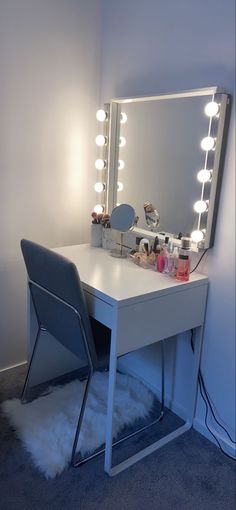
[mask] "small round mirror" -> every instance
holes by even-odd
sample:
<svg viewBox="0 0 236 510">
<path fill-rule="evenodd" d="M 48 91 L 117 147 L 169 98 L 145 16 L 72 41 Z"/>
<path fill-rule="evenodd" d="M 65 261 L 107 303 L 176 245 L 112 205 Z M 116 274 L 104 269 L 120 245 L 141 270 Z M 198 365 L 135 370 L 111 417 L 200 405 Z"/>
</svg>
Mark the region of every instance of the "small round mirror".
<svg viewBox="0 0 236 510">
<path fill-rule="evenodd" d="M 120 244 L 120 249 L 115 249 L 111 251 L 111 255 L 115 257 L 121 258 L 125 258 L 127 255 L 127 251 L 124 250 L 123 243 L 123 234 L 132 228 L 133 228 L 135 220 L 135 211 L 133 207 L 127 204 L 122 204 L 115 207 L 112 212 L 110 218 L 110 224 L 111 228 L 119 231 L 121 235 Z"/>
<path fill-rule="evenodd" d="M 110 218 L 110 222 L 111 228 L 115 228 L 113 229 L 118 230 L 121 232 L 126 232 L 131 228 L 133 227 L 135 219 L 135 211 L 133 207 L 127 204 L 122 204 L 120 205 L 115 207 L 112 212 Z"/>
</svg>

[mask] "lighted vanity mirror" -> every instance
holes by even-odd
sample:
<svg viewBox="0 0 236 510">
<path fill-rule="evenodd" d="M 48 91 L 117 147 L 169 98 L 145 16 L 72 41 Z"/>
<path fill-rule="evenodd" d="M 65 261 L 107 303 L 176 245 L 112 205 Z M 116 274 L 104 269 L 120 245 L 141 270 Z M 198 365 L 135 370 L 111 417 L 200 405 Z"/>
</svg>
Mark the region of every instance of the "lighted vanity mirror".
<svg viewBox="0 0 236 510">
<path fill-rule="evenodd" d="M 114 99 L 109 105 L 108 173 L 106 187 L 106 206 L 109 213 L 117 203 L 132 203 L 139 220 L 138 227 L 148 230 L 144 212 L 144 203 L 148 201 L 154 204 L 159 214 L 159 223 L 154 232 L 167 233 L 177 237 L 180 232 L 184 235 L 191 235 L 193 240 L 201 249 L 213 246 L 217 210 L 224 159 L 230 104 L 230 96 L 216 87 L 211 88 L 156 96 L 134 98 Z"/>
</svg>

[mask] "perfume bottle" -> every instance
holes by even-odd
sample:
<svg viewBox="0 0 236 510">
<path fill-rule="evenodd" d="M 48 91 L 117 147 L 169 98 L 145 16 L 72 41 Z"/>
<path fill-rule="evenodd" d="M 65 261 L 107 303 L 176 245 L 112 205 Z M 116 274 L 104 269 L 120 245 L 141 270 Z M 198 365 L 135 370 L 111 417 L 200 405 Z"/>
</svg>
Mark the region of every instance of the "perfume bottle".
<svg viewBox="0 0 236 510">
<path fill-rule="evenodd" d="M 163 248 L 164 247 L 158 246 L 157 249 L 157 271 L 162 273 L 164 271 L 165 265 L 165 252 Z"/>
<path fill-rule="evenodd" d="M 182 248 L 181 247 L 179 254 L 177 266 L 176 280 L 181 281 L 187 281 L 189 280 L 190 268 L 190 253 L 189 251 Z"/>
</svg>

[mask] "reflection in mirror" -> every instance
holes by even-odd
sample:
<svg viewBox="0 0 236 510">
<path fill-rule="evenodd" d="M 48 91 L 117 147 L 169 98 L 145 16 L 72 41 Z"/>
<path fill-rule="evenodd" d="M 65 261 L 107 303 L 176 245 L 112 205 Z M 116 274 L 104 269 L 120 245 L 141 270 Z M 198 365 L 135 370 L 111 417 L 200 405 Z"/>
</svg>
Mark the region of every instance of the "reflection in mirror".
<svg viewBox="0 0 236 510">
<path fill-rule="evenodd" d="M 154 231 L 159 224 L 160 218 L 158 211 L 156 210 L 151 202 L 147 201 L 144 204 L 144 210 L 146 223 L 152 232 L 153 231 Z"/>
<path fill-rule="evenodd" d="M 115 207 L 112 211 L 110 218 L 110 224 L 111 228 L 119 231 L 121 235 L 120 245 L 120 249 L 118 250 L 115 249 L 111 251 L 111 255 L 115 257 L 122 258 L 127 257 L 127 251 L 124 250 L 123 243 L 123 234 L 133 228 L 135 220 L 135 211 L 133 207 L 127 204 L 122 204 Z"/>
<path fill-rule="evenodd" d="M 143 205 L 148 199 L 159 216 L 156 224 L 158 232 L 164 232 L 177 237 L 180 232 L 186 235 L 191 235 L 193 241 L 206 248 L 213 245 L 216 216 L 223 164 L 226 135 L 226 114 L 229 109 L 229 96 L 215 88 L 144 98 L 116 99 L 111 102 L 110 153 L 108 181 L 108 208 L 112 208 L 118 201 L 132 203 L 139 218 L 139 227 L 146 229 L 147 216 Z M 121 114 L 125 115 L 126 123 L 120 122 Z"/>
</svg>

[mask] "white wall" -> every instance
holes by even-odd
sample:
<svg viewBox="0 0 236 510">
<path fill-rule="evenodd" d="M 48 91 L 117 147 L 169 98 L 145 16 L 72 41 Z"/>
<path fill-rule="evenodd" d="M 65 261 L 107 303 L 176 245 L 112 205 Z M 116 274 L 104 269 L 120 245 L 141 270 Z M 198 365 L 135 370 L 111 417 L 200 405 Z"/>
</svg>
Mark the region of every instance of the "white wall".
<svg viewBox="0 0 236 510">
<path fill-rule="evenodd" d="M 20 362 L 26 359 L 25 273 L 19 247 L 20 238 L 26 237 L 51 247 L 88 241 L 88 228 L 94 197 L 91 191 L 94 180 L 95 137 L 96 129 L 95 112 L 98 106 L 100 73 L 100 32 L 101 10 L 100 0 L 0 0 L 0 290 L 0 369 Z"/>
<path fill-rule="evenodd" d="M 141 0 L 104 0 L 102 95 L 104 102 L 112 97 L 156 94 L 164 92 L 216 85 L 224 87 L 228 92 L 233 93 L 234 83 L 234 0 L 200 0 L 193 2 L 186 0 L 173 1 Z M 229 431 L 235 431 L 235 332 L 234 315 L 235 295 L 234 242 L 235 236 L 234 213 L 235 209 L 234 184 L 234 147 L 235 133 L 234 114 L 232 114 L 215 241 L 215 245 L 200 266 L 201 271 L 210 276 L 210 288 L 206 320 L 202 366 L 206 385 L 219 415 L 223 418 Z M 141 354 L 132 355 L 133 364 L 132 368 L 141 374 L 151 383 L 159 387 L 159 375 L 156 370 L 157 352 L 149 349 Z M 177 364 L 173 369 L 173 356 L 169 368 L 168 390 L 171 394 L 170 376 L 173 371 L 177 373 L 177 383 L 174 395 L 175 404 L 177 408 L 185 394 L 183 370 L 187 371 L 189 358 L 184 352 L 185 339 L 184 337 L 177 353 Z M 204 431 L 204 408 L 199 397 L 198 401 L 196 427 Z M 146 371 L 144 360 L 153 361 L 151 365 Z"/>
</svg>

